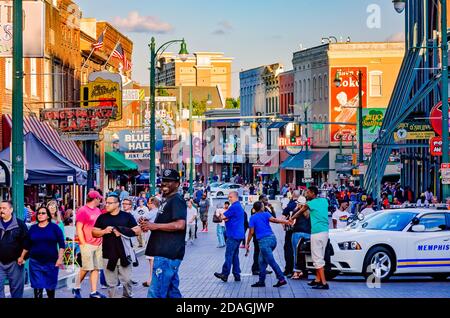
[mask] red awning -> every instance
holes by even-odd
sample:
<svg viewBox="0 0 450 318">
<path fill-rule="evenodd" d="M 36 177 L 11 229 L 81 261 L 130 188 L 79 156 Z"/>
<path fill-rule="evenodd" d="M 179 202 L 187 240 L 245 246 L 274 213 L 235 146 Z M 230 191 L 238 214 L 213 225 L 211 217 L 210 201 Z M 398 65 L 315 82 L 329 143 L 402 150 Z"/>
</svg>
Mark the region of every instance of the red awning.
<svg viewBox="0 0 450 318">
<path fill-rule="evenodd" d="M 31 116 L 24 116 L 24 134 L 31 132 L 43 142 L 76 165 L 84 170 L 89 170 L 89 164 L 81 150 L 77 145 L 75 141 L 67 141 L 61 140 L 60 136 L 56 130 L 51 127 L 48 123 L 41 122 L 37 117 Z M 10 128 L 12 128 L 12 118 L 10 114 L 4 114 L 5 118 Z"/>
</svg>

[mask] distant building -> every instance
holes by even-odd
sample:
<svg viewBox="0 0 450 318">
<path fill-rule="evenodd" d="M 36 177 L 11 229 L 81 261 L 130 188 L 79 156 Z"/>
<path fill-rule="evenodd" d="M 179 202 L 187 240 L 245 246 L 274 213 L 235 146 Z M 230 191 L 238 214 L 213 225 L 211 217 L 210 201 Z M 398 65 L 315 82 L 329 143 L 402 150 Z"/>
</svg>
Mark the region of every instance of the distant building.
<svg viewBox="0 0 450 318">
<path fill-rule="evenodd" d="M 173 53 L 165 53 L 160 56 L 158 61 L 156 75 L 156 86 L 197 86 L 218 87 L 224 99 L 232 97 L 232 64 L 233 58 L 225 57 L 224 53 L 206 52 L 196 52 L 183 62 Z"/>
</svg>

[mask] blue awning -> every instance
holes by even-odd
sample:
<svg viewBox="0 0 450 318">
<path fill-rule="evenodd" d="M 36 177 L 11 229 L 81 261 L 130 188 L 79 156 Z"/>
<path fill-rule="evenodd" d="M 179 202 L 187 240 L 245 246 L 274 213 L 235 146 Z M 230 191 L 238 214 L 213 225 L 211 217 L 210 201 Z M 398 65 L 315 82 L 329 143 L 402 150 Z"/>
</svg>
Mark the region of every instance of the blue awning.
<svg viewBox="0 0 450 318">
<path fill-rule="evenodd" d="M 34 134 L 30 132 L 24 136 L 24 141 L 26 145 L 26 178 L 25 183 L 33 185 L 36 184 L 53 184 L 57 185 L 70 184 L 74 184 L 85 185 L 87 182 L 87 172 L 83 170 L 59 154 L 53 149 L 37 138 Z M 0 159 L 7 164 L 10 162 L 10 148 L 5 148 L 0 154 Z"/>
<path fill-rule="evenodd" d="M 285 125 L 289 123 L 290 122 L 284 121 L 280 122 L 275 122 L 268 126 L 268 129 L 280 129 L 284 127 Z"/>
<path fill-rule="evenodd" d="M 295 170 L 304 171 L 304 159 L 310 159 L 312 166 L 312 170 L 317 171 L 329 171 L 329 151 L 305 151 L 298 154 L 289 158 L 282 163 L 280 167 L 281 169 L 290 170 Z"/>
</svg>

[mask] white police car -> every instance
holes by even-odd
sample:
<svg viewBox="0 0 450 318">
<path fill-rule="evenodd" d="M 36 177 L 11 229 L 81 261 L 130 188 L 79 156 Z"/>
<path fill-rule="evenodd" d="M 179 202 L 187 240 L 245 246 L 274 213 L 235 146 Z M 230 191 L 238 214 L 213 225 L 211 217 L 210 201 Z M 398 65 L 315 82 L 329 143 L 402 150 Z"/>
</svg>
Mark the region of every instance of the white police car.
<svg viewBox="0 0 450 318">
<path fill-rule="evenodd" d="M 373 275 L 377 280 L 386 281 L 392 274 L 426 274 L 440 280 L 445 279 L 450 275 L 450 211 L 419 208 L 386 210 L 356 222 L 345 229 L 337 230 L 330 230 L 329 238 L 332 248 L 330 261 L 332 272 L 359 274 L 366 276 Z M 312 257 L 307 254 L 306 259 L 308 269 L 313 269 Z"/>
</svg>

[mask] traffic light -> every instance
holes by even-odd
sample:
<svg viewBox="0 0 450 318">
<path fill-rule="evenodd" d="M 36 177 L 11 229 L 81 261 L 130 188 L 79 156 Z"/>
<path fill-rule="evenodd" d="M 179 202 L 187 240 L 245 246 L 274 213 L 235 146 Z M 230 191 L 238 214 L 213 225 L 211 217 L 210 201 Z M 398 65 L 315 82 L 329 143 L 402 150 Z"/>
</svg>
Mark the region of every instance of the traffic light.
<svg viewBox="0 0 450 318">
<path fill-rule="evenodd" d="M 257 136 L 258 134 L 258 123 L 254 122 L 250 124 L 251 130 L 251 135 L 253 136 Z"/>
<path fill-rule="evenodd" d="M 355 165 L 353 166 L 357 165 L 357 154 L 355 153 L 353 154 L 352 155 L 352 165 Z"/>
<path fill-rule="evenodd" d="M 294 124 L 294 126 L 292 130 L 290 132 L 290 142 L 292 143 L 296 143 L 297 139 L 297 138 L 301 138 L 301 126 L 298 124 Z"/>
</svg>

